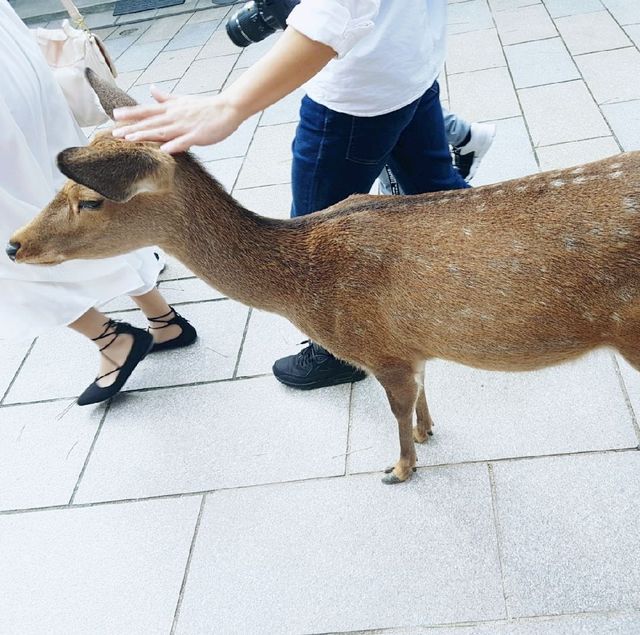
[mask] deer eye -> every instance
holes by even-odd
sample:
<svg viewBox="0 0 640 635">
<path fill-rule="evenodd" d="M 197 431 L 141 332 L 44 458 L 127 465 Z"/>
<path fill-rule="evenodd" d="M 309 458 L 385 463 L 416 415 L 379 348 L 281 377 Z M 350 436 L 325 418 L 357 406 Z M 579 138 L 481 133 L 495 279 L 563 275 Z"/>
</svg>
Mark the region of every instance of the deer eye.
<svg viewBox="0 0 640 635">
<path fill-rule="evenodd" d="M 78 209 L 80 210 L 84 209 L 91 210 L 96 210 L 102 207 L 104 200 L 81 200 L 78 204 Z"/>
</svg>

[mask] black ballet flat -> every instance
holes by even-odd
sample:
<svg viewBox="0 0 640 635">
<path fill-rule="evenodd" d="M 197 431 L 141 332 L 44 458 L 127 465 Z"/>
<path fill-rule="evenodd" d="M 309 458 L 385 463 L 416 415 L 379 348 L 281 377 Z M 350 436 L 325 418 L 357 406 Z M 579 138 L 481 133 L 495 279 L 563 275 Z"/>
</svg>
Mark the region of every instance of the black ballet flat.
<svg viewBox="0 0 640 635">
<path fill-rule="evenodd" d="M 181 327 L 181 331 L 180 335 L 168 341 L 158 343 L 154 343 L 150 351 L 152 353 L 185 347 L 194 343 L 197 338 L 197 332 L 191 324 L 172 307 L 169 312 L 161 316 L 154 318 L 147 318 L 149 322 L 161 323 L 161 326 L 149 326 L 149 330 L 163 329 L 175 324 Z M 172 313 L 174 314 L 172 318 L 168 318 Z"/>
<path fill-rule="evenodd" d="M 101 352 L 108 348 L 121 334 L 130 334 L 133 338 L 132 347 L 123 365 L 97 378 L 79 397 L 77 401 L 78 405 L 82 406 L 106 401 L 120 391 L 131 374 L 136 367 L 153 347 L 153 338 L 151 334 L 144 330 L 136 328 L 127 323 L 110 320 L 104 324 L 106 330 L 92 341 L 97 341 L 112 337 L 106 345 L 99 349 Z M 105 387 L 100 387 L 97 383 L 100 379 L 117 372 L 118 375 L 114 383 Z"/>
</svg>

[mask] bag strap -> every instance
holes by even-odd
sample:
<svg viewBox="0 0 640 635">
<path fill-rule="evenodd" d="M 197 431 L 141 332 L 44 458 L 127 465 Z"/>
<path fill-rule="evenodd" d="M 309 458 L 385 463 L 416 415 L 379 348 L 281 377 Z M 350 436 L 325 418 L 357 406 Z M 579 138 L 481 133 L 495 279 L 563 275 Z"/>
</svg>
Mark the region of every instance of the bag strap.
<svg viewBox="0 0 640 635">
<path fill-rule="evenodd" d="M 89 32 L 89 28 L 86 23 L 83 16 L 75 5 L 71 0 L 60 0 L 61 4 L 63 5 L 72 21 L 74 25 L 88 32 Z"/>
</svg>

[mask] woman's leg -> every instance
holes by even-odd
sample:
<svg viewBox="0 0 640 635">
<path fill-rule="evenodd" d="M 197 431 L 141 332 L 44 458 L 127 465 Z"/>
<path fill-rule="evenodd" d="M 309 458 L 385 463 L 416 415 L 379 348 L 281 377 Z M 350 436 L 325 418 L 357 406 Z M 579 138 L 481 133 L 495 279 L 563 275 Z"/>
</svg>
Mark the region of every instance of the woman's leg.
<svg viewBox="0 0 640 635">
<path fill-rule="evenodd" d="M 169 320 L 175 316 L 174 310 L 168 305 L 166 301 L 158 290 L 154 289 L 144 294 L 136 296 L 131 296 L 133 300 L 138 306 L 149 320 L 150 331 L 156 343 L 162 343 L 176 338 L 180 336 L 182 329 L 180 325 L 174 324 L 164 327 L 158 328 L 161 323 L 151 321 L 150 318 L 162 318 L 162 320 Z"/>
<path fill-rule="evenodd" d="M 112 372 L 123 365 L 131 349 L 133 342 L 132 336 L 128 334 L 121 334 L 116 336 L 113 328 L 109 323 L 109 318 L 104 314 L 92 308 L 68 326 L 91 340 L 95 340 L 94 343 L 98 349 L 107 346 L 100 356 L 100 365 L 98 376 L 108 374 L 97 382 L 100 387 L 110 386 L 117 378 L 117 372 Z"/>
</svg>

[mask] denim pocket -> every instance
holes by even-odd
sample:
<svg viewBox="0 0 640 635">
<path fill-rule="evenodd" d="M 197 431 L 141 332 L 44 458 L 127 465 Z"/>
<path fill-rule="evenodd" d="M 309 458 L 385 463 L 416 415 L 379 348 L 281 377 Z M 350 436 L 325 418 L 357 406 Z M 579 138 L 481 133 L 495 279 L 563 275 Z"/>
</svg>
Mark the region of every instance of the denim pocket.
<svg viewBox="0 0 640 635">
<path fill-rule="evenodd" d="M 398 136 L 394 127 L 390 127 L 381 120 L 385 117 L 356 117 L 352 117 L 350 134 L 346 152 L 346 159 L 355 163 L 366 165 L 374 165 L 382 162 L 392 151 Z"/>
</svg>

